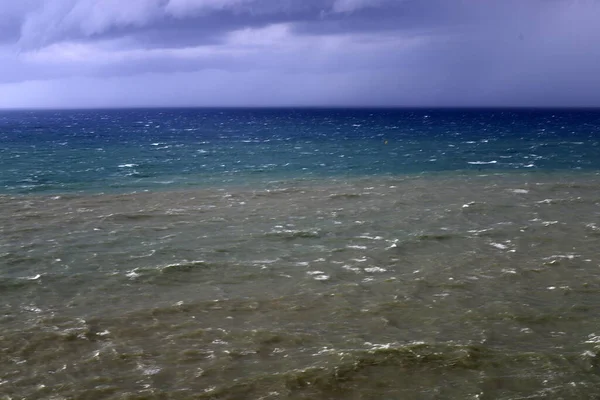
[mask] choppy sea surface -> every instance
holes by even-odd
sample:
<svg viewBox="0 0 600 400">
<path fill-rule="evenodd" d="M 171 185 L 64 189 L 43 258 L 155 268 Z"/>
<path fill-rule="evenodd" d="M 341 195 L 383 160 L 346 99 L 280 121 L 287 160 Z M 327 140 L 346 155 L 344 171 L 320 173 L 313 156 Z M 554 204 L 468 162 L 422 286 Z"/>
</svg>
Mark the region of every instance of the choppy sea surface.
<svg viewBox="0 0 600 400">
<path fill-rule="evenodd" d="M 142 109 L 136 110 L 42 111 L 0 111 L 0 399 L 590 399 L 600 391 L 600 111 L 578 110 Z"/>
</svg>

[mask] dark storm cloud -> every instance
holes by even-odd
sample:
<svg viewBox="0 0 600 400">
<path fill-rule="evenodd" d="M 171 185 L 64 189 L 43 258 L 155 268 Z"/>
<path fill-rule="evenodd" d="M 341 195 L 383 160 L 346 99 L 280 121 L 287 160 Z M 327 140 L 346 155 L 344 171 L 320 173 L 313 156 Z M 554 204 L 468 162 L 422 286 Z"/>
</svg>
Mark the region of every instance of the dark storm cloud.
<svg viewBox="0 0 600 400">
<path fill-rule="evenodd" d="M 142 46 L 182 47 L 219 42 L 227 32 L 247 28 L 258 28 L 281 23 L 290 23 L 297 33 L 314 35 L 385 31 L 417 31 L 446 29 L 458 23 L 464 23 L 474 6 L 468 2 L 440 0 L 210 0 L 132 0 L 125 2 L 108 0 L 31 0 L 29 7 L 20 7 L 25 13 L 21 18 L 19 27 L 13 19 L 7 33 L 12 37 L 18 36 L 20 46 L 25 49 L 38 48 L 62 41 L 93 41 L 127 36 L 133 39 Z"/>
<path fill-rule="evenodd" d="M 39 106 L 54 101 L 39 93 L 62 91 L 66 105 L 70 101 L 88 104 L 137 103 L 172 104 L 264 105 L 269 104 L 476 105 L 600 105 L 600 80 L 596 79 L 600 48 L 596 43 L 600 35 L 600 2 L 589 0 L 201 0 L 24 0 L 20 2 L 4 1 L 0 10 L 0 82 L 11 83 L 0 89 L 0 107 L 34 100 Z"/>
<path fill-rule="evenodd" d="M 385 6 L 393 7 L 397 1 L 327 0 L 154 0 L 131 0 L 127 2 L 108 0 L 47 0 L 43 2 L 34 0 L 29 8 L 22 7 L 23 11 L 28 11 L 20 28 L 20 44 L 26 48 L 35 48 L 66 40 L 95 40 L 120 36 L 131 36 L 146 44 L 181 46 L 205 43 L 229 31 L 251 27 L 258 27 L 281 23 L 299 23 L 308 21 L 328 19 L 336 15 L 343 14 L 346 19 L 352 20 L 364 9 Z"/>
</svg>

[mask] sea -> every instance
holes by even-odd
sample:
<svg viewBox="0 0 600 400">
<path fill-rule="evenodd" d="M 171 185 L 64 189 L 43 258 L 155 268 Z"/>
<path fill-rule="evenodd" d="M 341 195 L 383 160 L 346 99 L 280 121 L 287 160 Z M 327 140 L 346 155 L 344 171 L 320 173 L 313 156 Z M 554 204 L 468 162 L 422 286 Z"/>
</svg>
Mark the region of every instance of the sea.
<svg viewBox="0 0 600 400">
<path fill-rule="evenodd" d="M 173 399 L 255 400 L 296 399 L 359 400 L 374 399 L 594 399 L 600 395 L 600 110 L 555 109 L 214 109 L 33 110 L 0 112 L 0 399 L 168 400 Z"/>
</svg>

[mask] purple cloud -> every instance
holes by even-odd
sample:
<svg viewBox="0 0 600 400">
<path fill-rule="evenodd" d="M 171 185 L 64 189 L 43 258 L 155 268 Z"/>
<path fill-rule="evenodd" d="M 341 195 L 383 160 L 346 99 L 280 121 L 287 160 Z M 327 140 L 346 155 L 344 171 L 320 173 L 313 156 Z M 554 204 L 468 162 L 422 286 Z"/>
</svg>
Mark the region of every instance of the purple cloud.
<svg viewBox="0 0 600 400">
<path fill-rule="evenodd" d="M 590 1 L 546 0 L 492 0 L 484 2 L 470 0 L 26 0 L 8 3 L 0 12 L 0 107 L 43 107 L 149 105 L 312 105 L 553 106 L 600 106 L 600 81 L 596 78 L 600 49 L 595 43 L 600 35 L 600 3 Z"/>
</svg>

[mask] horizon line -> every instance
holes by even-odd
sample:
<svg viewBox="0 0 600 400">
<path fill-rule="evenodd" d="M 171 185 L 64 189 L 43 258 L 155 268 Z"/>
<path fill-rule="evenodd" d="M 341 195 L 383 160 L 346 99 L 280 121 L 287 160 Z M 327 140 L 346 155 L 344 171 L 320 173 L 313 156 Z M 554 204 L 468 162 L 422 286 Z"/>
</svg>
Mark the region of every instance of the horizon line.
<svg viewBox="0 0 600 400">
<path fill-rule="evenodd" d="M 462 106 L 392 105 L 366 105 L 362 106 L 354 105 L 285 105 L 277 106 L 273 105 L 263 106 L 240 106 L 224 105 L 206 106 L 188 105 L 174 106 L 141 105 L 137 106 L 109 106 L 87 107 L 0 107 L 0 112 L 13 111 L 74 111 L 127 110 L 149 110 L 168 109 L 175 110 L 177 109 L 184 110 L 284 110 L 305 109 L 306 110 L 340 110 L 344 109 L 353 110 L 578 110 L 586 110 L 593 111 L 600 110 L 600 105 L 596 106 L 519 106 L 503 105 L 493 106 L 489 105 L 483 106 Z"/>
</svg>

